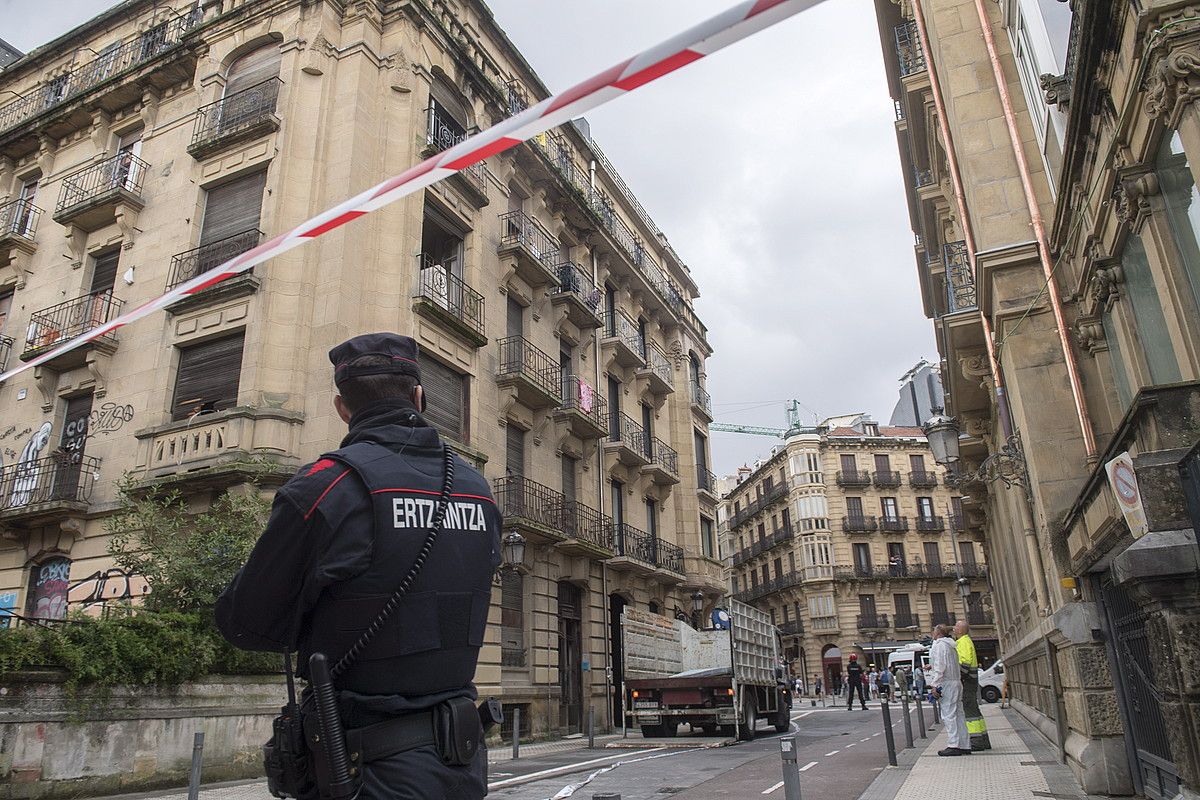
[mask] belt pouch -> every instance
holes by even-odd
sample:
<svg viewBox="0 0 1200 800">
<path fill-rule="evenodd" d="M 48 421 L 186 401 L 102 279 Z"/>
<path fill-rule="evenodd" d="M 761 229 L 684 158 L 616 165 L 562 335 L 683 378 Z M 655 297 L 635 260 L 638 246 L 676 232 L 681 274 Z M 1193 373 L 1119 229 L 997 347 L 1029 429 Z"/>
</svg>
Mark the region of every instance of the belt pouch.
<svg viewBox="0 0 1200 800">
<path fill-rule="evenodd" d="M 438 751 L 444 763 L 454 766 L 465 766 L 471 764 L 478 750 L 482 737 L 482 728 L 479 714 L 473 702 L 466 698 L 455 698 L 442 703 L 434 708 L 434 729 Z"/>
</svg>

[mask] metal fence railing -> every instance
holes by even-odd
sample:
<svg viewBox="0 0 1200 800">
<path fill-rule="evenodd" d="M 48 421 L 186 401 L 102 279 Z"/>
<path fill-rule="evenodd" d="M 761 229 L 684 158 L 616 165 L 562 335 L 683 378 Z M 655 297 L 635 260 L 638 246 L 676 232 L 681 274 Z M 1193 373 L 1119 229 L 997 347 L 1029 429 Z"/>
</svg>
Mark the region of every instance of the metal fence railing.
<svg viewBox="0 0 1200 800">
<path fill-rule="evenodd" d="M 855 516 L 851 515 L 842 517 L 842 530 L 848 532 L 873 532 L 878 530 L 878 524 L 875 516 Z"/>
<path fill-rule="evenodd" d="M 0 205 L 0 237 L 13 236 L 32 241 L 35 237 L 37 226 L 43 211 L 28 200 L 22 198 Z"/>
<path fill-rule="evenodd" d="M 975 280 L 969 261 L 969 254 L 965 241 L 947 242 L 943 248 L 945 268 L 947 299 L 947 313 L 977 309 L 977 294 Z"/>
<path fill-rule="evenodd" d="M 637 421 L 623 413 L 612 410 L 609 416 L 609 439 L 614 442 L 618 442 L 626 447 L 639 453 L 645 453 L 647 447 L 645 431 Z"/>
<path fill-rule="evenodd" d="M 656 554 L 655 562 L 656 566 L 681 574 L 684 572 L 684 552 L 682 548 L 672 543 L 654 539 Z"/>
<path fill-rule="evenodd" d="M 108 322 L 119 315 L 123 302 L 114 298 L 112 292 L 108 291 L 72 299 L 33 313 L 27 330 L 26 352 L 48 348 Z M 115 335 L 105 334 L 110 338 Z"/>
<path fill-rule="evenodd" d="M 645 348 L 646 360 L 645 370 L 652 373 L 668 386 L 673 386 L 673 371 L 671 361 L 660 346 L 652 341 L 648 341 Z"/>
<path fill-rule="evenodd" d="M 618 338 L 630 349 L 640 356 L 645 352 L 644 341 L 637 323 L 627 314 L 620 310 L 613 312 L 606 312 L 604 316 L 604 337 L 609 338 Z"/>
<path fill-rule="evenodd" d="M 577 412 L 584 415 L 599 428 L 606 427 L 608 419 L 607 404 L 603 396 L 582 378 L 574 375 L 562 375 L 562 409 Z"/>
<path fill-rule="evenodd" d="M 856 618 L 856 627 L 861 630 L 874 629 L 886 629 L 890 627 L 887 613 L 867 613 L 865 614 L 858 614 Z"/>
<path fill-rule="evenodd" d="M 646 442 L 646 454 L 652 463 L 659 465 L 668 473 L 673 476 L 678 477 L 678 452 L 657 437 L 650 436 Z"/>
<path fill-rule="evenodd" d="M 234 137 L 272 118 L 275 113 L 282 80 L 276 77 L 226 96 L 219 100 L 198 108 L 190 145 L 191 149 L 204 148 L 222 140 Z"/>
<path fill-rule="evenodd" d="M 589 542 L 598 547 L 611 550 L 613 529 L 609 518 L 584 503 L 567 497 L 560 492 L 523 476 L 506 476 L 493 480 L 493 490 L 497 504 L 506 521 L 536 525 L 558 533 L 566 538 Z"/>
<path fill-rule="evenodd" d="M 62 454 L 44 457 L 32 461 L 15 463 L 0 469 L 0 510 L 12 510 L 53 501 L 74 502 L 90 502 L 100 461 L 97 457 Z"/>
<path fill-rule="evenodd" d="M 647 533 L 627 523 L 615 523 L 614 527 L 614 551 L 616 555 L 632 558 L 650 565 L 655 565 L 655 556 L 654 539 Z"/>
<path fill-rule="evenodd" d="M 123 151 L 114 156 L 84 168 L 64 178 L 55 211 L 55 215 L 68 214 L 92 201 L 121 190 L 136 197 L 141 197 L 144 179 L 150 165 L 131 152 Z"/>
<path fill-rule="evenodd" d="M 10 337 L 0 335 L 0 371 L 6 371 L 14 342 L 14 340 Z"/>
<path fill-rule="evenodd" d="M 476 334 L 483 337 L 485 320 L 484 297 L 445 267 L 422 253 L 419 257 L 420 270 L 414 296 L 433 305 Z"/>
<path fill-rule="evenodd" d="M 520 211 L 510 211 L 500 215 L 501 230 L 500 249 L 516 246 L 522 246 L 528 249 L 549 272 L 557 272 L 556 268 L 559 257 L 559 243 L 535 218 Z"/>
<path fill-rule="evenodd" d="M 427 147 L 434 152 L 441 152 L 455 146 L 477 129 L 467 130 L 442 108 L 432 105 L 427 111 Z M 482 161 L 461 168 L 457 174 L 479 192 L 486 195 L 486 167 Z"/>
<path fill-rule="evenodd" d="M 549 355 L 521 336 L 512 336 L 499 340 L 500 356 L 498 376 L 521 376 L 530 382 L 540 390 L 551 397 L 560 398 L 561 388 L 560 384 L 561 370 L 560 365 Z"/>
<path fill-rule="evenodd" d="M 602 296 L 590 274 L 580 266 L 572 262 L 565 262 L 557 265 L 554 269 L 559 285 L 551 289 L 551 294 L 573 294 L 595 313 L 598 309 Z"/>
<path fill-rule="evenodd" d="M 926 66 L 925 55 L 921 45 L 917 25 L 914 20 L 908 20 L 894 28 L 894 38 L 900 74 L 903 77 L 925 70 Z"/>
<path fill-rule="evenodd" d="M 690 394 L 692 404 L 700 408 L 706 415 L 711 417 L 712 411 L 711 398 L 709 394 L 698 382 L 694 380 L 690 382 Z"/>
<path fill-rule="evenodd" d="M 254 247 L 259 243 L 263 233 L 255 228 L 237 233 L 225 238 L 204 244 L 190 250 L 179 253 L 172 257 L 166 291 L 171 289 L 196 277 L 201 274 Z"/>
</svg>

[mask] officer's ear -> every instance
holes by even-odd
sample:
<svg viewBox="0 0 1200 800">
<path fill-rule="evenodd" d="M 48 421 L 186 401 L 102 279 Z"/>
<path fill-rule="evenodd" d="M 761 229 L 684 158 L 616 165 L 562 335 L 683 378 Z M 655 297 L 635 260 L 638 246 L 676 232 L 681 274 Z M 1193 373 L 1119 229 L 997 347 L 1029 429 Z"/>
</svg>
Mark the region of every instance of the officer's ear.
<svg viewBox="0 0 1200 800">
<path fill-rule="evenodd" d="M 419 383 L 414 389 L 413 396 L 414 406 L 423 414 L 426 410 L 426 400 L 423 388 Z"/>
<path fill-rule="evenodd" d="M 344 423 L 349 424 L 352 414 L 346 405 L 344 399 L 339 395 L 335 394 L 333 404 L 338 415 Z"/>
</svg>

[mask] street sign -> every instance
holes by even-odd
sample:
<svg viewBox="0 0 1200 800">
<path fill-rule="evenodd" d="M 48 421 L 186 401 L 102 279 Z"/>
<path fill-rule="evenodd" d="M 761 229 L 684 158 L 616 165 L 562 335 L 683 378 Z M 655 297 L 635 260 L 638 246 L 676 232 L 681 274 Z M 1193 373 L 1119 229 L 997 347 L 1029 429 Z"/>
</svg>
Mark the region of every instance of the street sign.
<svg viewBox="0 0 1200 800">
<path fill-rule="evenodd" d="M 1148 524 L 1132 459 L 1126 450 L 1104 465 L 1110 486 L 1134 538 L 1139 538 L 1148 532 Z"/>
</svg>

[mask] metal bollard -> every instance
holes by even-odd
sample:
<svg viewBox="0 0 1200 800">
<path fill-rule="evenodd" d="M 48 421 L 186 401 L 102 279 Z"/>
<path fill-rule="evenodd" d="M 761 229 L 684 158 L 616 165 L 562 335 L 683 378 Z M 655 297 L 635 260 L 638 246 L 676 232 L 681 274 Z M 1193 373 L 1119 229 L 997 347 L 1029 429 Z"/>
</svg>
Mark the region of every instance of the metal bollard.
<svg viewBox="0 0 1200 800">
<path fill-rule="evenodd" d="M 881 705 L 884 727 L 884 732 L 887 746 L 888 756 L 888 761 L 891 766 L 897 766 L 897 762 L 894 736 L 888 700 L 881 700 Z"/>
<path fill-rule="evenodd" d="M 521 710 L 519 706 L 513 708 L 513 732 L 512 755 L 512 760 L 517 760 L 519 757 L 520 733 Z"/>
<path fill-rule="evenodd" d="M 589 706 L 588 713 L 587 727 L 588 733 L 588 749 L 594 749 L 595 745 L 595 730 L 594 725 L 595 711 L 594 706 Z"/>
<path fill-rule="evenodd" d="M 801 800 L 800 781 L 796 750 L 796 738 L 792 737 L 780 738 L 781 749 L 782 769 L 784 784 L 784 800 Z"/>
<path fill-rule="evenodd" d="M 927 739 L 922 700 L 919 692 L 916 697 L 916 710 L 919 735 L 921 739 Z"/>
<path fill-rule="evenodd" d="M 914 747 L 914 742 L 909 705 L 909 699 L 906 692 L 902 696 L 902 708 L 904 719 L 904 727 L 905 733 L 906 749 Z"/>
<path fill-rule="evenodd" d="M 188 788 L 188 800 L 198 800 L 200 787 L 203 750 L 205 735 L 203 731 L 196 731 L 194 735 L 194 740 Z"/>
</svg>

